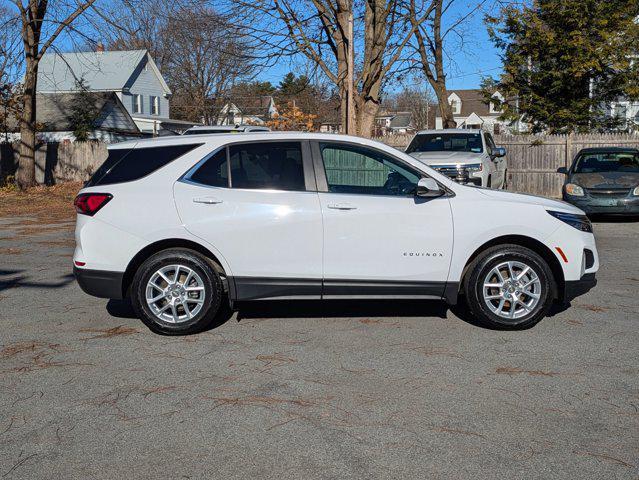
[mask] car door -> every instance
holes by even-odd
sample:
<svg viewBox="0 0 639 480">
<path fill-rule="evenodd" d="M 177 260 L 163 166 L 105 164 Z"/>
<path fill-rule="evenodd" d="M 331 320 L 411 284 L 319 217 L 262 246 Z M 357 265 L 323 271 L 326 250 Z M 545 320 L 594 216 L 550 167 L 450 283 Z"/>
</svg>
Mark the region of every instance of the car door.
<svg viewBox="0 0 639 480">
<path fill-rule="evenodd" d="M 414 196 L 418 179 L 427 176 L 414 167 L 380 150 L 350 143 L 330 141 L 313 143 L 313 154 L 323 220 L 324 251 L 323 256 L 324 281 L 323 298 L 372 296 L 377 297 L 442 297 L 450 265 L 453 242 L 453 232 L 451 210 L 447 196 L 427 199 Z"/>
<path fill-rule="evenodd" d="M 236 290 L 231 293 L 237 301 L 261 298 L 279 298 L 300 295 L 320 299 L 322 274 L 322 218 L 308 142 L 266 140 L 258 142 L 236 142 L 212 152 L 174 185 L 174 195 L 179 214 L 186 229 L 212 246 L 225 258 L 232 271 L 230 286 Z"/>
<path fill-rule="evenodd" d="M 492 184 L 492 188 L 502 188 L 504 184 L 505 178 L 505 157 L 495 157 L 493 152 L 496 147 L 495 143 L 490 133 L 484 133 L 487 150 L 494 165 L 496 174 L 493 177 Z"/>
</svg>

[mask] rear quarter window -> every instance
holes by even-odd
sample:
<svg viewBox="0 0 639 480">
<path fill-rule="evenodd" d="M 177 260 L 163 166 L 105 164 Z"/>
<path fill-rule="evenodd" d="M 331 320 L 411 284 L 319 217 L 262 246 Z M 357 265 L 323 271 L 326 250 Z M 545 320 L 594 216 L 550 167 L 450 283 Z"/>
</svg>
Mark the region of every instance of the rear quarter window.
<svg viewBox="0 0 639 480">
<path fill-rule="evenodd" d="M 134 181 L 144 177 L 164 166 L 203 144 L 187 144 L 144 148 L 124 149 L 115 149 L 109 150 L 108 157 L 85 185 L 85 187 L 113 184 Z"/>
</svg>

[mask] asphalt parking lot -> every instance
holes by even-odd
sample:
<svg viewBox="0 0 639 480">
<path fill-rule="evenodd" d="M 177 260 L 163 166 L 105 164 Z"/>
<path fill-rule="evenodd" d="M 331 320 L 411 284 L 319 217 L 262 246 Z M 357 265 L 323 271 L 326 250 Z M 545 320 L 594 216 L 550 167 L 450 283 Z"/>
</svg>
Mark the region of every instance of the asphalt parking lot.
<svg viewBox="0 0 639 480">
<path fill-rule="evenodd" d="M 402 478 L 455 479 L 578 478 L 639 479 L 639 223 L 596 223 L 595 228 L 602 265 L 597 288 L 527 332 L 488 331 L 463 320 L 441 304 L 431 302 L 315 303 L 265 303 L 242 309 L 217 328 L 192 337 L 155 336 L 133 317 L 126 303 L 96 299 L 83 294 L 71 277 L 72 223 L 24 228 L 24 218 L 3 218 L 0 226 L 0 478 L 275 478 Z"/>
</svg>

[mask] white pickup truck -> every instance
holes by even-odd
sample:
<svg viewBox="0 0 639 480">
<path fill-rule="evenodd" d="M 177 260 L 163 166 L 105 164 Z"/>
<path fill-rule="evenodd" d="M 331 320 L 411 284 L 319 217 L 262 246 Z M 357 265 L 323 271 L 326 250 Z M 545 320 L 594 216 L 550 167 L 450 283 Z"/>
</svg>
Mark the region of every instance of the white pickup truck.
<svg viewBox="0 0 639 480">
<path fill-rule="evenodd" d="M 506 189 L 507 167 L 505 158 L 506 150 L 496 146 L 491 134 L 481 130 L 465 129 L 444 129 L 442 130 L 429 130 L 419 131 L 414 137 L 407 148 L 406 153 L 459 183 L 498 189 Z"/>
</svg>

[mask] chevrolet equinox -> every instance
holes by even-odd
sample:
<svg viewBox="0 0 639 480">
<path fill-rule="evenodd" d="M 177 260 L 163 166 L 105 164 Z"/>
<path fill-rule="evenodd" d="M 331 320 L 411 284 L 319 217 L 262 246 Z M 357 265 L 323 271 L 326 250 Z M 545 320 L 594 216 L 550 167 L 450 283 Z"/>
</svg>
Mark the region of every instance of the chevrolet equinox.
<svg viewBox="0 0 639 480">
<path fill-rule="evenodd" d="M 530 327 L 542 319 L 555 301 L 565 303 L 594 286 L 599 263 L 591 223 L 580 209 L 561 201 L 460 185 L 405 153 L 371 140 L 339 135 L 288 132 L 181 136 L 119 143 L 108 148 L 108 157 L 76 197 L 77 220 L 74 271 L 80 287 L 90 295 L 115 299 L 129 298 L 137 315 L 155 332 L 178 334 L 200 331 L 211 324 L 222 304 L 258 300 L 323 299 L 441 299 L 452 305 L 462 299 L 477 320 L 493 328 L 518 329 Z"/>
</svg>

